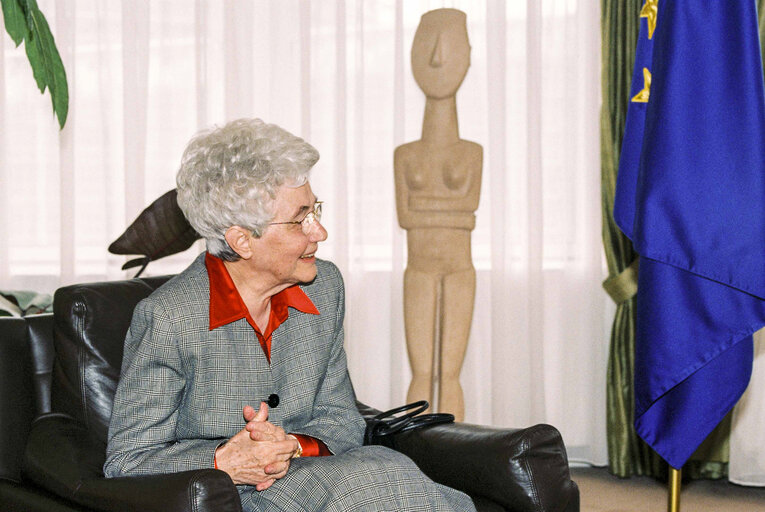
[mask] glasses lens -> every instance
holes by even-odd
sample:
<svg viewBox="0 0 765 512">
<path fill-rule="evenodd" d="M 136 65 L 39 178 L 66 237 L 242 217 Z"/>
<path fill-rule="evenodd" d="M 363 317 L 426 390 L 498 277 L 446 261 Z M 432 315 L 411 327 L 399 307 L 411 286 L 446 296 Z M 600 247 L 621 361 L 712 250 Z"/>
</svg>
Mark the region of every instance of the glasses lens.
<svg viewBox="0 0 765 512">
<path fill-rule="evenodd" d="M 301 226 L 304 234 L 309 234 L 316 221 L 320 221 L 322 211 L 321 202 L 317 202 L 314 206 L 314 210 L 308 213 L 303 221 L 302 220 Z"/>
</svg>

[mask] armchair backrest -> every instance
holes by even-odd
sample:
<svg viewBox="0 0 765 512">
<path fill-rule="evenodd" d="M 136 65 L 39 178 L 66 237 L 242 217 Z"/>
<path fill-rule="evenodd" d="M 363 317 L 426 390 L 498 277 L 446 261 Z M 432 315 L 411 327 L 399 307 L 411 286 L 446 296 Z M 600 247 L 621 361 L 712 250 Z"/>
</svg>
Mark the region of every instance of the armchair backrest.
<svg viewBox="0 0 765 512">
<path fill-rule="evenodd" d="M 0 433 L 0 479 L 6 479 L 18 482 L 20 480 L 21 460 L 33 417 L 50 411 L 50 384 L 53 350 L 50 340 L 53 321 L 51 313 L 46 313 L 19 318 L 4 317 L 0 322 Z"/>
<path fill-rule="evenodd" d="M 168 280 L 169 276 L 74 285 L 58 289 L 54 297 L 54 343 L 56 356 L 54 364 L 51 401 L 53 412 L 65 413 L 84 424 L 94 441 L 106 445 L 114 395 L 120 374 L 125 336 L 130 324 L 134 307 L 143 299 Z"/>
</svg>

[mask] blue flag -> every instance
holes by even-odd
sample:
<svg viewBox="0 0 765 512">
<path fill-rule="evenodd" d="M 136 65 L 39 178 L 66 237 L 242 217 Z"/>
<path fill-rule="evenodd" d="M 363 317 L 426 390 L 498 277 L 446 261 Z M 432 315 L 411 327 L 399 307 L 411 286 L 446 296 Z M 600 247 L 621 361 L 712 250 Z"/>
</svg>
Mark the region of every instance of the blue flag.
<svg viewBox="0 0 765 512">
<path fill-rule="evenodd" d="M 641 12 L 641 26 L 617 183 L 614 218 L 640 256 L 638 284 L 635 368 L 635 425 L 637 433 L 672 466 L 679 469 L 739 399 L 750 379 L 753 354 L 752 334 L 765 324 L 765 99 L 755 0 L 648 0 Z"/>
</svg>

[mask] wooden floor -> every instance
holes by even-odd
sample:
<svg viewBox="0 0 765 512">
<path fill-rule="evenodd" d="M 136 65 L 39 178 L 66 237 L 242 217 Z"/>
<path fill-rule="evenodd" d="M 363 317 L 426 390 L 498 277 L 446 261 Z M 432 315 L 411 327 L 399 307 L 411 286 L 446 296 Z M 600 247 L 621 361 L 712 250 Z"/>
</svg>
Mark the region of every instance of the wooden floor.
<svg viewBox="0 0 765 512">
<path fill-rule="evenodd" d="M 649 477 L 635 477 L 623 479 L 611 475 L 605 468 L 571 467 L 572 478 L 580 488 L 581 504 L 581 512 L 665 512 L 668 508 L 668 493 L 666 483 Z M 680 512 L 765 512 L 765 487 L 745 487 L 732 484 L 726 481 L 697 480 L 683 483 L 681 492 Z"/>
</svg>

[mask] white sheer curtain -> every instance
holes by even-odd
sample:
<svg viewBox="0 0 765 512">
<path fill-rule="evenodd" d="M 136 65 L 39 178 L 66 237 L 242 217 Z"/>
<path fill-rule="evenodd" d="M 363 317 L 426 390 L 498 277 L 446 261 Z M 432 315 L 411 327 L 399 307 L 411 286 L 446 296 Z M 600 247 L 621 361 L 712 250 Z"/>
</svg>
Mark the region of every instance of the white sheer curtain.
<svg viewBox="0 0 765 512">
<path fill-rule="evenodd" d="M 748 388 L 733 410 L 730 444 L 729 480 L 735 483 L 743 485 L 765 486 L 765 449 L 762 442 L 762 434 L 765 423 L 765 328 L 754 334 L 754 358 L 752 375 Z"/>
<path fill-rule="evenodd" d="M 481 202 L 472 241 L 478 278 L 476 308 L 470 343 L 462 374 L 467 422 L 516 427 L 544 421 L 560 428 L 572 460 L 605 464 L 605 371 L 612 310 L 600 285 L 603 275 L 601 239 L 598 124 L 600 35 L 598 2 L 581 0 L 473 1 L 334 0 L 243 1 L 169 0 L 158 1 L 38 0 L 52 27 L 68 73 L 71 108 L 66 128 L 59 134 L 47 100 L 37 93 L 24 53 L 4 37 L 0 65 L 0 288 L 48 291 L 71 282 L 131 277 L 119 269 L 125 260 L 105 250 L 145 206 L 174 185 L 174 176 L 184 145 L 197 129 L 243 116 L 255 116 L 279 124 L 312 142 L 323 154 L 311 181 L 326 205 L 324 222 L 330 234 L 319 254 L 338 263 L 345 276 L 347 291 L 346 343 L 352 376 L 360 399 L 382 409 L 403 403 L 410 375 L 403 332 L 402 287 L 406 239 L 396 222 L 392 162 L 393 147 L 419 137 L 425 100 L 410 74 L 409 50 L 421 14 L 437 7 L 455 7 L 467 12 L 473 62 L 457 98 L 461 137 L 483 144 L 485 154 Z M 175 272 L 187 266 L 199 248 L 150 264 L 150 274 Z"/>
</svg>

